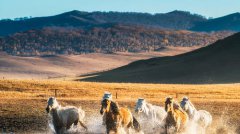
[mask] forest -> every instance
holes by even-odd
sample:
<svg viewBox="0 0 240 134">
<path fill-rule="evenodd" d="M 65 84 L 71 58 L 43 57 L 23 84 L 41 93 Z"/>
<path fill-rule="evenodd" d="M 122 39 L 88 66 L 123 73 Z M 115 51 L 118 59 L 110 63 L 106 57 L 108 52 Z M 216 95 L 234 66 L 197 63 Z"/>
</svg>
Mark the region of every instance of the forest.
<svg viewBox="0 0 240 134">
<path fill-rule="evenodd" d="M 139 52 L 158 51 L 162 50 L 166 46 L 180 46 L 184 47 L 199 46 L 205 46 L 230 35 L 234 33 L 226 31 L 218 32 L 207 33 L 201 32 L 194 32 L 183 30 L 170 30 L 155 28 L 148 28 L 139 26 L 125 25 L 116 25 L 106 28 L 97 27 L 88 30 L 73 28 L 51 27 L 40 29 L 33 30 L 29 30 L 24 32 L 19 32 L 12 35 L 6 36 L 0 38 L 0 50 L 12 55 L 21 56 L 39 56 L 44 55 L 67 54 L 79 54 L 96 52 L 99 53 L 130 52 Z"/>
</svg>

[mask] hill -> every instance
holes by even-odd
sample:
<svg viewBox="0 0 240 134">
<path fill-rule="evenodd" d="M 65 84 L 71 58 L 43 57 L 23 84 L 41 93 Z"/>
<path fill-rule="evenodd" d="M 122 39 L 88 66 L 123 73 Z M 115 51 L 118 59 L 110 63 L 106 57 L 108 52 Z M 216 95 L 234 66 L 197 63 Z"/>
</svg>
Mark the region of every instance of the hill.
<svg viewBox="0 0 240 134">
<path fill-rule="evenodd" d="M 189 29 L 194 26 L 195 23 L 202 22 L 206 21 L 206 19 L 199 15 L 189 13 L 191 12 L 178 11 L 174 11 L 169 13 L 163 14 L 151 14 L 145 13 L 123 12 L 83 12 L 75 10 L 72 11 L 53 16 L 22 19 L 12 20 L 5 19 L 0 21 L 0 36 L 4 36 L 33 29 L 41 29 L 47 27 L 72 27 L 76 28 L 87 29 L 95 27 L 111 27 L 112 24 L 126 24 L 139 25 L 151 27 L 157 27 L 175 29 Z"/>
<path fill-rule="evenodd" d="M 9 78 L 20 79 L 43 79 L 59 77 L 66 77 L 80 75 L 108 70 L 122 66 L 134 61 L 144 59 L 148 59 L 153 57 L 166 56 L 174 55 L 191 51 L 197 48 L 191 47 L 167 47 L 158 52 L 144 53 L 120 53 L 108 54 L 96 53 L 77 55 L 63 55 L 41 56 L 27 57 L 13 56 L 5 54 L 0 52 L 0 79 L 5 78 L 5 79 Z"/>
<path fill-rule="evenodd" d="M 192 29 L 191 27 L 191 30 L 196 31 L 204 31 L 209 32 L 214 31 L 229 30 L 236 31 L 240 31 L 240 13 L 234 13 L 232 14 L 218 18 L 214 19 L 211 19 L 207 21 L 200 23 L 196 24 Z"/>
<path fill-rule="evenodd" d="M 117 82 L 133 82 L 156 83 L 236 83 L 240 82 L 240 59 L 239 61 L 240 53 L 240 33 L 231 36 L 226 38 L 227 39 L 220 40 L 213 44 L 203 48 L 184 54 L 171 57 L 154 58 L 147 60 L 143 60 L 134 62 L 126 66 L 121 67 L 113 70 L 101 73 L 93 74 L 98 76 L 87 78 L 83 80 L 92 81 Z"/>
<path fill-rule="evenodd" d="M 40 29 L 48 27 L 59 27 L 70 28 L 91 29 L 95 27 L 100 28 L 112 27 L 112 25 L 120 24 L 125 25 L 133 25 L 137 26 L 138 25 L 146 27 L 151 27 L 168 29 L 181 30 L 206 31 L 204 32 L 225 30 L 240 31 L 240 22 L 239 24 L 240 17 L 239 13 L 235 13 L 221 17 L 212 19 L 207 19 L 201 15 L 195 14 L 191 14 L 190 12 L 182 11 L 174 11 L 167 13 L 163 13 L 151 14 L 147 13 L 125 12 L 85 12 L 75 10 L 63 13 L 58 15 L 44 17 L 26 18 L 28 17 L 13 20 L 7 19 L 0 20 L 0 36 L 4 36 L 13 34 L 19 32 L 35 29 Z"/>
<path fill-rule="evenodd" d="M 57 27 L 53 28 L 52 27 L 36 30 L 30 30 L 23 32 L 16 33 L 12 35 L 0 38 L 0 51 L 4 51 L 11 55 L 22 56 L 40 56 L 45 55 L 68 54 L 81 54 L 97 52 L 98 53 L 104 53 L 127 52 L 142 52 L 159 51 L 167 46 L 187 47 L 196 46 L 205 46 L 230 35 L 234 32 L 226 32 L 200 33 L 181 30 L 178 31 L 174 30 L 165 30 L 154 28 L 148 28 L 140 26 L 126 25 L 115 25 L 108 28 L 94 28 L 87 30 L 82 29 L 64 28 Z"/>
<path fill-rule="evenodd" d="M 53 16 L 30 18 L 11 20 L 0 20 L 0 47 L 0 51 L 6 52 L 11 55 L 20 56 L 37 56 L 63 54 L 74 54 L 95 53 L 93 52 L 102 53 L 129 52 L 141 52 L 158 51 L 167 46 L 187 47 L 192 46 L 205 46 L 233 34 L 231 31 L 238 31 L 239 25 L 238 21 L 240 17 L 238 14 L 234 14 L 220 18 L 209 20 L 199 15 L 183 11 L 175 11 L 167 13 L 155 14 L 124 12 L 126 13 L 116 12 L 84 12 L 73 10 L 75 11 L 68 12 Z M 185 29 L 189 29 L 199 31 L 220 31 L 218 32 L 211 32 L 207 33 L 203 32 L 192 32 Z M 208 24 L 212 24 L 208 28 Z M 213 27 L 220 26 L 217 28 Z"/>
</svg>

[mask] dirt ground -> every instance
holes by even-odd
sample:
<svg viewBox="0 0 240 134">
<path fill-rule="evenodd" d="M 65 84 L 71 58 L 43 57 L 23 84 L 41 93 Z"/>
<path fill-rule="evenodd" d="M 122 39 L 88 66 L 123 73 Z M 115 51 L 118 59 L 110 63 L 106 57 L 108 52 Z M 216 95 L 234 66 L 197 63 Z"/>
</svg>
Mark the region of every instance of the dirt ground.
<svg viewBox="0 0 240 134">
<path fill-rule="evenodd" d="M 156 105 L 163 106 L 165 97 L 172 96 L 179 101 L 183 96 L 187 95 L 192 99 L 197 109 L 203 109 L 209 111 L 213 117 L 213 123 L 209 130 L 208 134 L 217 134 L 220 132 L 226 134 L 234 131 L 235 134 L 239 134 L 240 114 L 240 95 L 240 84 L 209 85 L 191 85 L 143 84 L 115 83 L 95 83 L 83 82 L 61 81 L 34 81 L 26 80 L 28 81 L 18 80 L 0 80 L 0 132 L 29 133 L 51 133 L 48 123 L 48 117 L 45 110 L 47 99 L 55 94 L 55 89 L 57 89 L 57 99 L 62 106 L 71 105 L 79 107 L 81 106 L 86 112 L 86 122 L 91 128 L 91 124 L 104 128 L 101 124 L 101 117 L 99 112 L 100 108 L 100 101 L 104 91 L 111 91 L 114 95 L 114 99 L 123 107 L 127 107 L 133 111 L 135 106 L 136 100 L 140 97 L 144 97 L 150 102 Z M 118 94 L 118 98 L 116 99 L 116 93 Z M 138 115 L 134 115 L 138 118 Z"/>
<path fill-rule="evenodd" d="M 12 101 L 8 100 L 8 104 L 2 102 L 5 100 L 1 100 L 1 107 L 0 128 L 6 132 L 25 133 L 51 133 L 48 124 L 48 118 L 47 114 L 45 110 L 46 100 L 42 99 L 31 100 L 27 99 L 22 99 L 20 100 L 14 100 Z M 239 103 L 230 102 L 226 103 L 213 102 L 209 103 L 195 102 L 194 104 L 200 109 L 207 109 L 213 116 L 213 120 L 214 120 L 213 124 L 218 127 L 227 128 L 231 126 L 236 130 L 237 124 L 240 124 L 239 118 L 231 118 L 231 116 L 240 116 L 238 111 L 235 109 L 239 109 L 240 105 Z M 86 124 L 92 123 L 91 119 L 95 117 L 99 119 L 98 121 L 98 125 L 101 126 L 101 116 L 99 112 L 100 108 L 100 102 L 97 100 L 85 101 L 87 100 L 60 100 L 60 102 L 63 106 L 68 105 L 81 106 L 86 112 Z M 133 111 L 136 102 L 126 102 L 118 101 L 121 106 L 126 106 Z M 26 113 L 17 114 L 17 111 L 26 111 Z M 219 125 L 219 121 L 224 121 L 224 126 Z M 30 100 L 33 105 L 28 105 Z M 228 107 L 223 107 L 224 103 Z M 219 109 L 223 109 L 223 111 L 219 111 Z M 157 105 L 157 102 L 153 103 Z M 162 105 L 160 102 L 158 105 Z M 217 129 L 215 126 L 213 129 Z"/>
</svg>

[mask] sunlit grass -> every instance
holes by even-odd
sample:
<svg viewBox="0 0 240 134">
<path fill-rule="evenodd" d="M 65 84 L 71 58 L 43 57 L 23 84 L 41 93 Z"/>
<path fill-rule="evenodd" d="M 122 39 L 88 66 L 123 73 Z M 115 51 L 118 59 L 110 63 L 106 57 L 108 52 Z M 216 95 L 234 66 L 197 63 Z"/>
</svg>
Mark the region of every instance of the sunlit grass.
<svg viewBox="0 0 240 134">
<path fill-rule="evenodd" d="M 171 96 L 180 98 L 185 95 L 189 96 L 191 99 L 196 100 L 201 99 L 202 101 L 206 100 L 217 101 L 224 101 L 233 100 L 237 101 L 240 100 L 240 84 L 225 84 L 203 85 L 192 85 L 170 84 L 143 84 L 121 83 L 107 83 L 85 82 L 68 81 L 52 80 L 0 80 L 0 98 L 7 98 L 12 97 L 20 99 L 23 98 L 43 98 L 55 95 L 55 90 L 57 90 L 57 96 L 60 98 L 64 98 L 68 99 L 72 98 L 77 99 L 89 99 L 96 100 L 100 98 L 105 91 L 113 92 L 114 96 L 117 92 L 119 99 L 128 99 L 132 100 L 136 99 L 140 97 L 147 98 L 153 100 L 162 100 L 167 96 Z"/>
<path fill-rule="evenodd" d="M 55 80 L 0 80 L 0 118 L 2 121 L 0 125 L 6 125 L 15 127 L 18 125 L 20 130 L 36 130 L 41 131 L 45 128 L 47 124 L 45 108 L 48 97 L 55 95 L 55 89 L 57 92 L 57 98 L 61 105 L 70 105 L 81 106 L 86 111 L 88 115 L 99 113 L 100 101 L 104 92 L 108 91 L 112 93 L 114 97 L 113 98 L 122 106 L 126 106 L 133 110 L 136 100 L 140 97 L 145 98 L 152 103 L 163 106 L 164 100 L 167 96 L 175 97 L 175 99 L 179 101 L 185 95 L 189 96 L 197 108 L 208 110 L 214 117 L 214 122 L 218 123 L 217 119 L 224 115 L 224 119 L 228 119 L 233 123 L 238 124 L 240 115 L 239 111 L 240 103 L 240 84 L 225 84 L 203 85 L 192 85 L 170 84 L 144 84 L 122 83 L 108 83 L 86 82 Z M 26 126 L 20 126 L 24 119 Z M 116 92 L 118 97 L 116 100 Z M 19 124 L 15 124 L 15 122 L 19 122 Z M 36 122 L 38 123 L 31 123 Z"/>
</svg>

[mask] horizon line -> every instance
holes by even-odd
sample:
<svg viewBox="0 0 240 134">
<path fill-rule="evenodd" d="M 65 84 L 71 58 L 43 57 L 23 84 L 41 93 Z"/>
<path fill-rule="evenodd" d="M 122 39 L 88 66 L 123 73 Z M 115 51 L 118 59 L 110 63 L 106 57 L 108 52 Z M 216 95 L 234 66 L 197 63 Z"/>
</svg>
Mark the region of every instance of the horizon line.
<svg viewBox="0 0 240 134">
<path fill-rule="evenodd" d="M 192 15 L 198 15 L 203 17 L 207 19 L 213 19 L 222 17 L 237 13 L 240 13 L 240 12 L 235 12 L 224 15 L 217 17 L 211 17 L 189 11 L 185 10 L 178 10 L 178 9 L 166 12 L 155 12 L 157 13 L 146 12 L 130 11 L 112 11 L 114 10 L 108 11 L 102 11 L 98 10 L 94 11 L 87 11 L 74 9 L 72 10 L 71 10 L 59 13 L 49 15 L 35 16 L 21 16 L 17 17 L 5 18 L 1 18 L 0 16 L 0 20 L 8 20 L 6 19 L 12 20 L 16 19 L 23 18 L 27 17 L 28 19 L 32 18 L 45 17 L 49 17 L 59 15 L 66 13 L 77 11 L 80 12 L 92 13 L 97 12 L 107 13 L 111 12 L 120 13 L 138 13 L 147 14 L 154 15 L 161 14 L 165 14 L 177 11 L 182 12 L 190 13 Z"/>
</svg>

